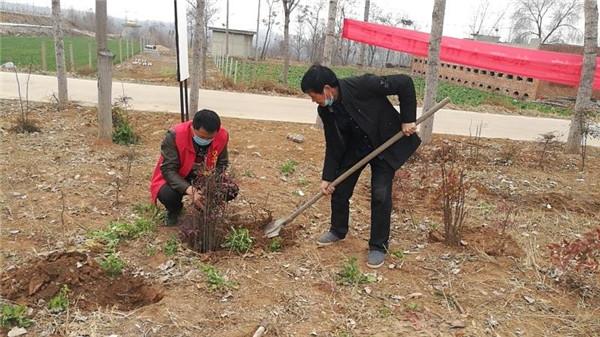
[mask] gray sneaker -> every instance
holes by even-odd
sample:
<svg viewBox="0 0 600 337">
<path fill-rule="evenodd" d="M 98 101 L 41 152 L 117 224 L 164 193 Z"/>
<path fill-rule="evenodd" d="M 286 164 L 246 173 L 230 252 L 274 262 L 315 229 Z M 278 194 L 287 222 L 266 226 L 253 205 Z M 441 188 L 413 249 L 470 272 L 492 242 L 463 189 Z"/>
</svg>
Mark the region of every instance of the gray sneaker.
<svg viewBox="0 0 600 337">
<path fill-rule="evenodd" d="M 330 231 L 328 231 L 321 235 L 317 241 L 318 248 L 319 247 L 323 247 L 328 246 L 338 241 L 343 240 Z"/>
<path fill-rule="evenodd" d="M 381 267 L 384 263 L 385 257 L 385 253 L 377 250 L 369 250 L 367 262 L 367 267 L 375 269 Z"/>
</svg>

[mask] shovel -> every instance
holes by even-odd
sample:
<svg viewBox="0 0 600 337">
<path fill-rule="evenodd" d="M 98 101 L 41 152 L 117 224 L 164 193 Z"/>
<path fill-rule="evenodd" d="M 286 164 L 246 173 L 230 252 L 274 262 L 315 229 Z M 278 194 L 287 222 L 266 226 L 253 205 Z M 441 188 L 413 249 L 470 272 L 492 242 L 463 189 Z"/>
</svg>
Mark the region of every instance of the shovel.
<svg viewBox="0 0 600 337">
<path fill-rule="evenodd" d="M 265 236 L 268 238 L 272 238 L 278 236 L 281 228 L 294 220 L 299 215 L 319 200 L 325 194 L 321 191 L 315 195 L 299 207 L 291 214 L 284 218 L 278 219 L 268 224 L 265 228 Z M 404 134 L 400 131 L 365 157 L 350 168 L 331 183 L 332 188 L 336 186 L 360 168 L 366 164 L 404 136 Z M 448 103 L 451 100 L 447 97 L 422 115 L 416 122 L 417 125 L 421 123 L 430 117 Z"/>
</svg>

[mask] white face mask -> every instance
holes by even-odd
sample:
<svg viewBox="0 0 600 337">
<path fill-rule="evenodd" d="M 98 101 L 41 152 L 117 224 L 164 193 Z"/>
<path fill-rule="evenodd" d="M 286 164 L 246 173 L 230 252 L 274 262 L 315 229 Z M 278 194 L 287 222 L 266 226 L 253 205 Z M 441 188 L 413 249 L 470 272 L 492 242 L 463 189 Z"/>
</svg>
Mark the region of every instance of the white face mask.
<svg viewBox="0 0 600 337">
<path fill-rule="evenodd" d="M 329 107 L 333 105 L 334 101 L 334 99 L 332 95 L 331 97 L 327 97 L 324 102 L 324 106 L 327 107 Z"/>
</svg>

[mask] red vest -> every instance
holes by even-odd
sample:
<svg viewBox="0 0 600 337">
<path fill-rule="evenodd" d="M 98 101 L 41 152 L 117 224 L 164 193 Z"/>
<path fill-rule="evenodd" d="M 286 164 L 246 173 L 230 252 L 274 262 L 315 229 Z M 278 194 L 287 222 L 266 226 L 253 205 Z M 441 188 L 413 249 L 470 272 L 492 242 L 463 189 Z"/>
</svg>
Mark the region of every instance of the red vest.
<svg viewBox="0 0 600 337">
<path fill-rule="evenodd" d="M 184 178 L 188 176 L 193 168 L 196 158 L 196 154 L 193 143 L 192 120 L 175 125 L 172 129 L 175 133 L 175 141 L 180 163 L 179 175 Z M 221 127 L 212 141 L 208 149 L 205 159 L 205 167 L 209 170 L 214 169 L 219 156 L 228 143 L 228 133 L 225 129 Z M 163 161 L 163 157 L 161 155 L 154 170 L 150 183 L 151 201 L 156 204 L 157 195 L 160 189 L 166 182 L 162 174 L 160 167 Z"/>
</svg>

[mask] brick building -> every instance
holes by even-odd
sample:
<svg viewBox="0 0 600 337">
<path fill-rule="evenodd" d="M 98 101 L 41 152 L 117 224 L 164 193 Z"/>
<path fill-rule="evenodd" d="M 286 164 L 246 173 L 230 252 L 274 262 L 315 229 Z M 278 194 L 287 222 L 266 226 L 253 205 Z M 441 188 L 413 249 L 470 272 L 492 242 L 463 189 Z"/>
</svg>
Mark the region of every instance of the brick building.
<svg viewBox="0 0 600 337">
<path fill-rule="evenodd" d="M 464 86 L 511 96 L 523 99 L 531 99 L 565 97 L 576 97 L 577 91 L 576 87 L 542 81 L 529 77 L 525 77 L 514 74 L 493 71 L 488 69 L 478 68 L 445 62 L 441 62 L 441 66 L 438 73 L 439 79 Z M 565 45 L 543 45 L 538 49 L 545 50 L 582 54 L 584 47 Z M 427 68 L 427 59 L 420 57 L 414 57 L 412 63 L 411 70 L 413 74 L 424 76 Z M 595 90 L 592 96 L 596 99 L 600 99 L 600 91 Z"/>
</svg>

